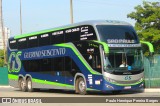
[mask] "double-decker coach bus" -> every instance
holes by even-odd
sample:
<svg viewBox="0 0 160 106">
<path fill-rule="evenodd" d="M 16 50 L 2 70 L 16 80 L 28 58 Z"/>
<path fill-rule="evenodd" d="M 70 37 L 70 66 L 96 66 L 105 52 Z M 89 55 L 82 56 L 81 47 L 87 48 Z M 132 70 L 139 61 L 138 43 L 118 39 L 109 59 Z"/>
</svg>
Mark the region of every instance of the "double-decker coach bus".
<svg viewBox="0 0 160 106">
<path fill-rule="evenodd" d="M 123 90 L 132 89 L 138 89 L 143 88 L 144 84 L 144 76 L 143 59 L 143 55 L 141 47 L 141 43 L 145 43 L 149 45 L 150 51 L 153 52 L 153 49 L 149 42 L 140 42 L 136 33 L 131 25 L 125 22 L 118 21 L 102 20 L 96 21 L 87 21 L 73 24 L 65 26 L 37 32 L 26 34 L 16 36 L 9 38 L 8 45 L 8 70 L 9 84 L 14 87 L 19 87 L 23 91 L 27 91 L 31 92 L 36 89 L 46 88 L 49 89 L 62 89 L 75 90 L 76 93 L 83 94 L 90 90 L 94 91 L 111 91 L 115 93 Z"/>
</svg>

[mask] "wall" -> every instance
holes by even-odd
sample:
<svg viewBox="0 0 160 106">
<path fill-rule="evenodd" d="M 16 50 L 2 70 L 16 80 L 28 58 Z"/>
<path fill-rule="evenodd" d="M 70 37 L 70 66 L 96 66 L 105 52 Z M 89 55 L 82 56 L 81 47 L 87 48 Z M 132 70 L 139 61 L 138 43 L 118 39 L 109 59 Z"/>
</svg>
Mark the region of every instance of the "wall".
<svg viewBox="0 0 160 106">
<path fill-rule="evenodd" d="M 8 85 L 8 71 L 6 67 L 0 67 L 0 85 Z"/>
</svg>

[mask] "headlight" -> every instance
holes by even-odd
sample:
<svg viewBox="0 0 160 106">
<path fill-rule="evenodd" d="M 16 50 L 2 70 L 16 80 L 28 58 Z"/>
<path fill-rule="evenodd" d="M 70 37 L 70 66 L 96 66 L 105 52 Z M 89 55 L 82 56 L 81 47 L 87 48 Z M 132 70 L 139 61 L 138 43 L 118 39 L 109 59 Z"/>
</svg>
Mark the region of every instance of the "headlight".
<svg viewBox="0 0 160 106">
<path fill-rule="evenodd" d="M 112 83 L 115 83 L 116 81 L 110 78 L 106 77 L 104 77 L 105 80 Z"/>
</svg>

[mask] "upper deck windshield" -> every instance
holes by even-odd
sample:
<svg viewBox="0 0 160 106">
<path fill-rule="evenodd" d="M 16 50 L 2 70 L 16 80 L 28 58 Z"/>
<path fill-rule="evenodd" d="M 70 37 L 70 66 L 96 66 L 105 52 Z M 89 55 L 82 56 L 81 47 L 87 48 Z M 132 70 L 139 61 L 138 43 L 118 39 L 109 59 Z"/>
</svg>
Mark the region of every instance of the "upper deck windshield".
<svg viewBox="0 0 160 106">
<path fill-rule="evenodd" d="M 133 48 L 132 49 L 126 48 L 122 48 L 120 49 L 116 49 L 110 50 L 110 52 L 108 56 L 105 56 L 104 61 L 104 70 L 110 72 L 127 72 L 125 71 L 129 72 L 127 71 L 133 72 L 138 71 L 140 71 L 138 72 L 143 71 L 143 56 L 142 52 L 140 48 L 137 49 Z"/>
<path fill-rule="evenodd" d="M 117 44 L 122 43 L 120 44 L 128 43 L 132 44 L 135 43 L 139 43 L 139 41 L 137 37 L 136 33 L 133 28 L 132 26 L 126 25 L 98 25 L 96 26 L 101 40 L 105 42 L 113 44 L 113 43 Z"/>
</svg>

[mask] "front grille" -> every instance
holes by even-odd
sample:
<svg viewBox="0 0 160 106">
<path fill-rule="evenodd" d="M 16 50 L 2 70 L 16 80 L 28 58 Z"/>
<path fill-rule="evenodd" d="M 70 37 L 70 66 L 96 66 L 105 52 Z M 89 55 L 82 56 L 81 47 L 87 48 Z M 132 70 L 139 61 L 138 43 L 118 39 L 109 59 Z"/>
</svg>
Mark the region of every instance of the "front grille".
<svg viewBox="0 0 160 106">
<path fill-rule="evenodd" d="M 131 84 L 139 82 L 141 79 L 137 79 L 139 80 L 126 81 L 121 81 L 115 80 L 114 79 L 115 83 L 122 84 Z"/>
</svg>

